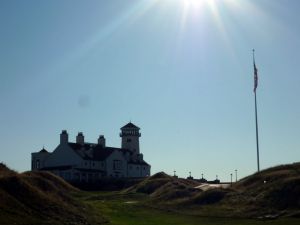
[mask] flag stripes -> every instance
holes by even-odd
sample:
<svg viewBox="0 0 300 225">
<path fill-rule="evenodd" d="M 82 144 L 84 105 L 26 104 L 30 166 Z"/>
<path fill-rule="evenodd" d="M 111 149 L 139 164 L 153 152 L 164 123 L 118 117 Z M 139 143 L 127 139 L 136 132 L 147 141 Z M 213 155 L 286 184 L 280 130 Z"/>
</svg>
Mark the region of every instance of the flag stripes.
<svg viewBox="0 0 300 225">
<path fill-rule="evenodd" d="M 258 72 L 257 68 L 255 64 L 255 60 L 254 63 L 254 91 L 255 93 L 258 85 Z"/>
</svg>

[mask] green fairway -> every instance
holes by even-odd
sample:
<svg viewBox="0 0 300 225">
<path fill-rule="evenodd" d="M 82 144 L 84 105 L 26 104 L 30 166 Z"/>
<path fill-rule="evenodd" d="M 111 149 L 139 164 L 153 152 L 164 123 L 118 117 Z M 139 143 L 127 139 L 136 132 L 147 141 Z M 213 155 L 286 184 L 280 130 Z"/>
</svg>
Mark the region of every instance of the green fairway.
<svg viewBox="0 0 300 225">
<path fill-rule="evenodd" d="M 146 196 L 142 195 L 123 195 L 116 192 L 110 192 L 103 193 L 87 193 L 83 195 L 77 196 L 78 197 L 85 202 L 89 203 L 103 214 L 105 218 L 109 221 L 111 225 L 227 225 L 261 225 L 265 224 L 276 225 L 298 225 L 300 221 L 299 219 L 293 219 L 287 218 L 275 220 L 264 221 L 245 219 L 219 218 L 207 217 L 193 216 L 166 210 L 158 210 L 145 203 Z"/>
</svg>

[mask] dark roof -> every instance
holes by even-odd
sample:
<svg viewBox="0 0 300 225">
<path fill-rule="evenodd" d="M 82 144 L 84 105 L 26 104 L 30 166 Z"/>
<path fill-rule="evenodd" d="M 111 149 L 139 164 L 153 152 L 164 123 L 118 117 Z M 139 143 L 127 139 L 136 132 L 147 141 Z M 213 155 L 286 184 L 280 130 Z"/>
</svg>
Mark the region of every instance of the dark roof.
<svg viewBox="0 0 300 225">
<path fill-rule="evenodd" d="M 40 153 L 48 153 L 48 151 L 47 150 L 43 148 L 43 149 L 38 152 Z"/>
<path fill-rule="evenodd" d="M 127 163 L 129 164 L 133 165 L 131 164 L 137 165 L 141 165 L 150 166 L 148 163 L 143 160 L 141 161 L 133 161 L 131 160 Z"/>
<path fill-rule="evenodd" d="M 132 128 L 141 129 L 132 123 L 130 121 L 129 123 L 122 127 L 121 128 L 121 129 L 128 128 Z"/>
<path fill-rule="evenodd" d="M 129 150 L 111 147 L 104 147 L 104 148 L 100 145 L 88 143 L 86 143 L 83 145 L 76 143 L 68 143 L 71 148 L 82 158 L 87 160 L 91 160 L 102 161 L 106 159 L 108 157 L 115 151 L 120 151 L 123 153 L 127 152 Z M 92 150 L 92 155 L 88 154 L 89 149 L 90 150 Z"/>
<path fill-rule="evenodd" d="M 115 150 L 116 149 L 107 147 L 104 148 L 100 145 L 98 145 L 94 147 L 93 155 L 93 159 L 95 160 L 102 161 L 104 160 L 112 154 Z"/>
<path fill-rule="evenodd" d="M 104 160 L 108 158 L 112 153 L 117 151 L 122 153 L 123 154 L 128 154 L 128 152 L 131 156 L 133 154 L 130 150 L 126 149 L 111 147 L 102 147 L 102 145 L 95 144 L 89 143 L 84 143 L 83 145 L 76 143 L 68 143 L 71 148 L 82 158 L 86 160 L 104 161 Z M 140 165 L 150 166 L 148 163 L 143 160 L 131 160 L 127 163 L 129 164 Z"/>
<path fill-rule="evenodd" d="M 80 149 L 88 150 L 93 147 L 97 145 L 95 144 L 89 143 L 85 143 L 82 145 L 78 143 L 72 143 L 70 142 L 68 143 L 71 148 L 75 150 L 82 150 Z"/>
<path fill-rule="evenodd" d="M 124 154 L 129 153 L 131 155 L 134 153 L 128 149 L 120 148 L 119 151 L 120 151 Z"/>
<path fill-rule="evenodd" d="M 76 143 L 69 143 L 71 142 L 68 143 L 71 148 L 82 158 L 87 160 L 92 159 L 87 153 L 88 150 L 96 146 L 95 144 L 85 143 L 83 145 Z"/>
</svg>

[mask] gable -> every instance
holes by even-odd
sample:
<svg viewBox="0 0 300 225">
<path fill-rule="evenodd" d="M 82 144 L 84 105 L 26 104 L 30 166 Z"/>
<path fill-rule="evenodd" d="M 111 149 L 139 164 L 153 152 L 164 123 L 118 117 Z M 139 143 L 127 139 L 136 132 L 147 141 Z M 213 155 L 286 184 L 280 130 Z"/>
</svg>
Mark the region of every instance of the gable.
<svg viewBox="0 0 300 225">
<path fill-rule="evenodd" d="M 127 161 L 125 157 L 124 156 L 121 151 L 115 150 L 106 158 L 106 161 L 111 161 L 116 160 Z"/>
<path fill-rule="evenodd" d="M 57 147 L 51 154 L 45 162 L 45 166 L 48 167 L 58 166 L 69 165 L 76 165 L 80 163 L 82 159 L 70 146 L 66 145 L 58 145 Z"/>
</svg>

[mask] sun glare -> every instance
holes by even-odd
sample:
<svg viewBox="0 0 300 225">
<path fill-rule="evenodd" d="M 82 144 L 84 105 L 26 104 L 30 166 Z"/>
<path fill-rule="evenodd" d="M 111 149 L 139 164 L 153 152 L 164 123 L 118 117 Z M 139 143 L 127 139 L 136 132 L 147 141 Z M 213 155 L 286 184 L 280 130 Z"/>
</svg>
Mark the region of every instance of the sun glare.
<svg viewBox="0 0 300 225">
<path fill-rule="evenodd" d="M 178 0 L 177 3 L 180 3 L 182 7 L 180 25 L 180 30 L 179 35 L 180 37 L 184 36 L 185 31 L 188 26 L 189 22 L 193 21 L 192 25 L 195 25 L 195 22 L 199 21 L 198 29 L 203 23 L 203 21 L 207 21 L 207 23 L 214 24 L 218 31 L 219 31 L 219 35 L 223 40 L 226 45 L 231 52 L 233 52 L 233 48 L 228 33 L 226 21 L 226 17 L 232 12 L 242 5 L 238 0 Z M 205 26 L 202 27 L 205 29 Z"/>
<path fill-rule="evenodd" d="M 204 0 L 183 0 L 184 5 L 190 7 L 194 7 L 198 8 L 199 7 L 203 4 Z"/>
</svg>

